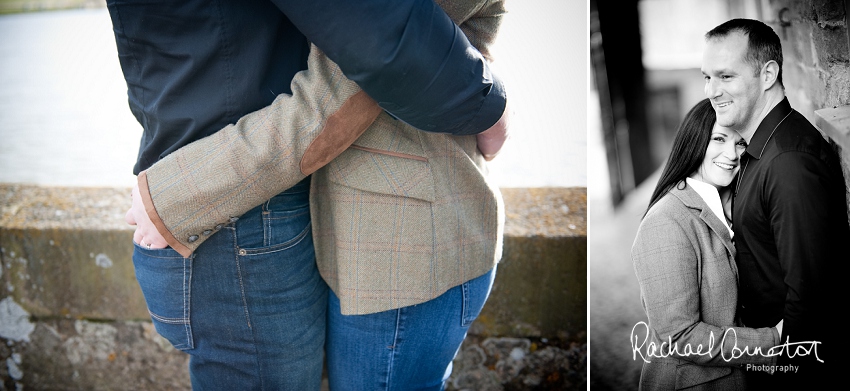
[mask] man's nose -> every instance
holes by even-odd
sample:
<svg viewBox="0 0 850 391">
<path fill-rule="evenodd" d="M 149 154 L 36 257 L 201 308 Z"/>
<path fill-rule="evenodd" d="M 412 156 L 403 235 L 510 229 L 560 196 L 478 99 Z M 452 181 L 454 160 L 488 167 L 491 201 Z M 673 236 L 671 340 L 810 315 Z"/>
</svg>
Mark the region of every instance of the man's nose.
<svg viewBox="0 0 850 391">
<path fill-rule="evenodd" d="M 719 88 L 717 88 L 717 84 L 714 78 L 709 78 L 706 82 L 704 87 L 704 91 L 707 98 L 715 98 L 720 95 Z"/>
</svg>

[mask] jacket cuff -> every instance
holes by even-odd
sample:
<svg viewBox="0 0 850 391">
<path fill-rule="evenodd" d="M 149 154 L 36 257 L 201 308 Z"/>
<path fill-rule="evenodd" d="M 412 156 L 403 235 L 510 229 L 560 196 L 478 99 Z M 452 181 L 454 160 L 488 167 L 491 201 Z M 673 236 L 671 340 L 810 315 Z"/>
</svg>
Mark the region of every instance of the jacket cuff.
<svg viewBox="0 0 850 391">
<path fill-rule="evenodd" d="M 461 135 L 478 134 L 490 128 L 500 120 L 506 108 L 507 97 L 504 85 L 499 78 L 493 76 L 493 84 L 478 113 L 472 120 L 463 127 L 462 131 L 455 133 L 457 135 Z"/>
<path fill-rule="evenodd" d="M 177 240 L 168 229 L 158 214 L 155 207 L 149 190 L 146 171 L 141 171 L 137 178 L 141 199 L 148 216 L 160 234 L 172 248 L 186 258 L 190 257 L 193 252 L 193 250 Z"/>
</svg>

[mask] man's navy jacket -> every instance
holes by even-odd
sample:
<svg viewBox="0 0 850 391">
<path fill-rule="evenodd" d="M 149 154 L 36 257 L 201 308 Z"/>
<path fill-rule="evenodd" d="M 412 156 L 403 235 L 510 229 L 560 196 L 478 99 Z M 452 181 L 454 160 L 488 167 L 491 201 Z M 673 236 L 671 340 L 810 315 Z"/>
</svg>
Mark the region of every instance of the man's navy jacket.
<svg viewBox="0 0 850 391">
<path fill-rule="evenodd" d="M 108 0 L 107 4 L 113 23 L 120 63 L 127 82 L 130 108 L 144 129 L 134 174 L 144 170 L 164 156 L 186 144 L 209 135 L 247 114 L 270 104 L 279 93 L 291 93 L 290 83 L 295 73 L 305 68 L 310 40 L 338 64 L 348 78 L 355 82 L 392 115 L 420 129 L 461 135 L 479 133 L 497 122 L 504 110 L 506 97 L 502 84 L 491 72 L 483 57 L 470 44 L 460 30 L 432 0 L 330 0 L 296 1 L 291 0 L 147 1 Z"/>
</svg>

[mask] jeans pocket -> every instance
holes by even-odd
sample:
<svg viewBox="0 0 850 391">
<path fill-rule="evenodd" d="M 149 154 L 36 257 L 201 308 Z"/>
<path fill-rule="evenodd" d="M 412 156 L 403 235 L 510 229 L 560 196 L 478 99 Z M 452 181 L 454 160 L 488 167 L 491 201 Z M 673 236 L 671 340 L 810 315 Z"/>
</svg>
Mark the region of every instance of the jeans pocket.
<svg viewBox="0 0 850 391">
<path fill-rule="evenodd" d="M 149 250 L 136 245 L 133 256 L 133 260 L 136 277 L 144 297 L 153 323 L 158 333 L 169 341 L 176 349 L 183 350 L 194 349 L 190 319 L 190 302 L 192 267 L 192 258 L 184 258 L 172 248 Z"/>
<path fill-rule="evenodd" d="M 309 227 L 311 223 L 308 190 L 301 193 L 291 193 L 291 189 L 285 193 L 275 196 L 264 205 L 262 217 L 264 237 L 263 242 L 263 247 L 270 251 L 296 243 L 302 239 L 305 235 L 310 233 Z M 256 249 L 259 246 L 240 246 L 244 247 L 252 247 Z"/>
</svg>

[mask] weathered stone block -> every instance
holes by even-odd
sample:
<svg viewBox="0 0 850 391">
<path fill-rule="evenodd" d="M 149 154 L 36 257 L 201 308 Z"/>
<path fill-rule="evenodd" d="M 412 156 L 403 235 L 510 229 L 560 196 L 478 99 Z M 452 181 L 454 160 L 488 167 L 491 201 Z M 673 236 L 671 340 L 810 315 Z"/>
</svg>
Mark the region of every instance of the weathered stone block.
<svg viewBox="0 0 850 391">
<path fill-rule="evenodd" d="M 574 337 L 586 331 L 587 317 L 587 259 L 586 189 L 572 188 L 557 189 L 503 189 L 507 215 L 503 260 L 499 266 L 492 293 L 479 318 L 470 331 L 471 334 L 528 337 Z"/>
<path fill-rule="evenodd" d="M 850 105 L 850 61 L 830 63 L 827 72 L 830 76 L 827 81 L 826 90 L 826 98 L 823 105 L 825 107 Z"/>
<path fill-rule="evenodd" d="M 826 108 L 816 111 L 817 120 L 815 121 L 815 125 L 824 132 L 829 138 L 833 140 L 845 149 L 850 149 L 850 106 Z"/>
<path fill-rule="evenodd" d="M 811 67 L 815 65 L 816 54 L 813 46 L 812 31 L 812 27 L 810 23 L 802 22 L 792 26 L 783 28 L 774 26 L 780 37 L 783 48 L 783 70 L 786 64 L 793 64 L 798 63 L 807 67 Z"/>
<path fill-rule="evenodd" d="M 132 262 L 131 232 L 119 231 L 50 229 L 46 230 L 30 229 L 1 229 L 0 234 L 0 244 L 5 272 L 5 288 L 8 294 L 35 316 L 42 317 L 63 317 L 93 319 L 131 320 L 147 319 L 148 315 L 145 304 L 135 280 Z"/>
<path fill-rule="evenodd" d="M 846 105 L 850 100 L 850 78 L 847 74 L 847 69 L 850 64 L 850 43 L 848 43 L 848 29 L 843 1 L 809 0 L 802 1 L 781 0 L 764 3 L 764 15 L 775 15 L 778 21 L 780 10 L 788 8 L 789 25 L 772 24 L 782 41 L 784 61 L 783 68 L 783 77 L 788 95 L 794 107 L 810 119 L 814 121 L 814 111 L 831 105 Z"/>
<path fill-rule="evenodd" d="M 847 195 L 848 205 L 850 205 L 850 106 L 837 107 L 827 108 L 816 111 L 816 119 L 815 123 L 825 134 L 832 142 L 840 156 L 847 189 Z M 850 209 L 847 213 L 850 214 Z"/>
<path fill-rule="evenodd" d="M 826 67 L 826 64 L 834 62 L 845 62 L 848 60 L 847 56 L 848 46 L 845 28 L 842 26 L 841 28 L 835 27 L 813 29 L 812 36 L 814 41 L 815 51 L 818 57 L 818 62 L 821 67 Z"/>
<path fill-rule="evenodd" d="M 0 260 L 2 264 L 3 296 L 8 295 L 34 316 L 97 319 L 126 320 L 148 319 L 145 303 L 135 279 L 132 261 L 132 230 L 123 220 L 123 213 L 129 205 L 129 189 L 58 188 L 12 185 L 0 185 L 0 203 L 2 210 L 0 217 Z"/>
<path fill-rule="evenodd" d="M 101 322 L 66 319 L 44 319 L 36 322 L 28 343 L 9 343 L 0 345 L 0 357 L 6 361 L 0 370 L 0 378 L 5 384 L 0 389 L 16 390 L 20 385 L 23 389 L 42 390 L 84 390 L 88 391 L 115 390 L 191 390 L 187 369 L 188 355 L 178 351 L 156 333 L 151 323 L 135 321 Z"/>
</svg>

